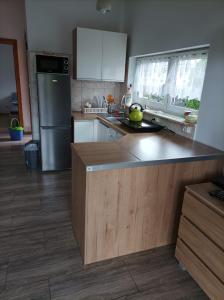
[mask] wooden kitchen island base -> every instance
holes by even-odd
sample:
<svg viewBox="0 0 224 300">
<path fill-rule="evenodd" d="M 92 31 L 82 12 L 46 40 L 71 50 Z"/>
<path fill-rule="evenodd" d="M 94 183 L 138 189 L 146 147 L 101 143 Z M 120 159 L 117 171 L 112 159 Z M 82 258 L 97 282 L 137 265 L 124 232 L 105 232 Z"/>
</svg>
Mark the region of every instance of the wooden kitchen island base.
<svg viewBox="0 0 224 300">
<path fill-rule="evenodd" d="M 185 186 L 190 184 L 202 182 L 222 173 L 223 161 L 215 160 L 194 161 L 190 162 L 167 164 L 161 164 L 149 166 L 116 169 L 88 172 L 86 166 L 73 149 L 73 165 L 72 184 L 73 188 L 72 205 L 72 221 L 76 237 L 79 241 L 81 254 L 83 258 L 84 264 L 88 264 L 107 259 L 157 247 L 174 243 L 176 240 L 179 218 Z"/>
</svg>

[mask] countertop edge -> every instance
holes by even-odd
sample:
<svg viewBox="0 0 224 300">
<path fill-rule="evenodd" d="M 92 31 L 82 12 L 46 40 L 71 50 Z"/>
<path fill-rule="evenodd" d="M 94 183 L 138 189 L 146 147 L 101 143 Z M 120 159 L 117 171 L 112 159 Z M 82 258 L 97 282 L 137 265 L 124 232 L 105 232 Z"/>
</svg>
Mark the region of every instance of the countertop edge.
<svg viewBox="0 0 224 300">
<path fill-rule="evenodd" d="M 130 168 L 137 167 L 141 167 L 157 165 L 173 163 L 181 163 L 197 161 L 216 160 L 223 159 L 224 161 L 224 154 L 213 154 L 211 155 L 206 155 L 191 157 L 184 158 L 164 159 L 158 160 L 144 161 L 138 160 L 140 161 L 136 161 L 120 162 L 116 163 L 96 164 L 86 165 L 86 171 L 89 172 L 99 171 L 117 169 Z"/>
</svg>

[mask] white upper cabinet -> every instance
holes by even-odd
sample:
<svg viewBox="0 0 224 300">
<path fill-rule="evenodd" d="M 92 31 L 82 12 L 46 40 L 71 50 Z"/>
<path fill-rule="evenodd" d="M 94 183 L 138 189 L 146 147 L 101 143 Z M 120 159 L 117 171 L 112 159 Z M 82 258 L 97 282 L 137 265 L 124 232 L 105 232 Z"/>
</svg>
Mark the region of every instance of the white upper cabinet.
<svg viewBox="0 0 224 300">
<path fill-rule="evenodd" d="M 103 31 L 103 38 L 102 67 L 102 80 L 105 81 L 115 81 L 122 82 L 124 81 L 125 73 L 126 50 L 127 40 L 127 35 L 123 33 L 119 33 Z"/>
<path fill-rule="evenodd" d="M 102 31 L 90 29 L 80 28 L 78 27 L 75 32 L 76 47 L 76 59 L 74 59 L 74 69 L 76 72 L 76 78 L 78 79 L 101 80 L 101 76 L 102 46 Z"/>
<path fill-rule="evenodd" d="M 124 82 L 125 70 L 126 57 L 126 53 L 127 35 L 123 33 L 110 32 L 92 29 L 84 28 L 77 27 L 74 32 L 73 50 L 74 56 L 74 79 L 85 80 L 110 81 Z"/>
</svg>

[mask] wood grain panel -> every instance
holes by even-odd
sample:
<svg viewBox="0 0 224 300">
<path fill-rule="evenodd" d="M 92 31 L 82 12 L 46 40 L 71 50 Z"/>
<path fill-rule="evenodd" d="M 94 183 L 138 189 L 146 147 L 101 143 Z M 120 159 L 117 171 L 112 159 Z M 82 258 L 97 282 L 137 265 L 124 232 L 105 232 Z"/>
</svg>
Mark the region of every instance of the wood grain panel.
<svg viewBox="0 0 224 300">
<path fill-rule="evenodd" d="M 184 217 L 182 215 L 178 234 L 179 238 L 183 240 L 189 247 L 204 263 L 212 272 L 214 272 L 221 281 L 224 282 L 224 252 L 202 233 L 192 224 Z"/>
<path fill-rule="evenodd" d="M 112 142 L 90 142 L 88 143 L 77 143 L 72 145 L 72 147 L 76 153 L 82 153 L 81 158 L 85 165 L 90 165 L 105 164 L 112 163 L 133 162 L 137 162 L 138 160 L 136 157 L 130 154 L 119 146 L 119 144 Z"/>
<path fill-rule="evenodd" d="M 214 242 L 218 245 L 224 250 L 224 218 L 211 209 L 196 198 L 193 196 L 188 192 L 185 193 L 185 194 L 183 206 L 182 210 L 182 214 L 188 218 L 190 220 L 203 232 Z"/>
<path fill-rule="evenodd" d="M 221 174 L 222 164 L 216 161 L 205 161 L 199 162 L 168 164 L 144 167 L 111 170 L 92 172 L 87 172 L 86 179 L 85 249 L 84 263 L 86 264 L 118 256 L 145 250 L 168 244 L 174 243 L 176 239 L 180 213 L 184 191 L 184 187 L 190 183 L 196 183 L 213 177 L 214 175 Z"/>
<path fill-rule="evenodd" d="M 224 286 L 220 280 L 202 263 L 200 259 L 195 256 L 191 250 L 179 239 L 178 238 L 177 245 L 175 255 L 178 260 L 184 265 L 192 276 L 211 299 L 219 300 L 223 300 L 224 290 Z"/>
<path fill-rule="evenodd" d="M 189 186 L 186 187 L 187 191 L 193 196 L 195 197 L 200 201 L 209 207 L 214 211 L 224 218 L 224 202 L 219 200 L 220 199 L 210 196 L 209 193 L 211 191 L 217 189 L 217 185 L 214 184 L 210 182 L 206 182 L 204 183 L 196 184 Z"/>
<path fill-rule="evenodd" d="M 82 257 L 84 257 L 85 241 L 85 206 L 86 184 L 86 178 L 85 167 L 83 163 L 77 155 L 73 152 L 72 159 L 72 223 L 74 232 L 80 246 L 80 250 Z"/>
</svg>

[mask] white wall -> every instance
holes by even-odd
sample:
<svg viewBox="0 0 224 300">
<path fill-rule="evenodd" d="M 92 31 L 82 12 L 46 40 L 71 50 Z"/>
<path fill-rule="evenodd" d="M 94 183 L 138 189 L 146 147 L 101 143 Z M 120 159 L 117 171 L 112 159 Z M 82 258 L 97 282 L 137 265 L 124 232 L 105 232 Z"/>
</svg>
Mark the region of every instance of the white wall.
<svg viewBox="0 0 224 300">
<path fill-rule="evenodd" d="M 11 104 L 10 100 L 11 94 L 16 92 L 16 88 L 15 75 L 14 66 L 13 49 L 12 45 L 10 45 L 0 44 L 0 113 L 8 113 L 10 112 Z"/>
<path fill-rule="evenodd" d="M 224 30 L 215 36 L 211 44 L 204 86 L 202 96 L 202 102 L 201 107 L 199 113 L 199 120 L 196 133 L 196 139 L 202 142 L 218 148 L 224 150 Z"/>
<path fill-rule="evenodd" d="M 151 53 L 207 44 L 211 45 L 204 87 L 198 125 L 196 135 L 196 139 L 202 142 L 224 150 L 224 119 L 223 115 L 224 109 L 224 86 L 223 82 L 224 78 L 224 1 L 218 0 L 155 0 L 130 0 L 125 2 L 125 16 L 124 29 L 129 35 L 129 56 Z"/>
<path fill-rule="evenodd" d="M 29 50 L 36 51 L 45 51 L 70 54 L 72 53 L 72 31 L 77 25 L 80 26 L 113 31 L 120 31 L 121 27 L 121 20 L 123 11 L 120 9 L 122 5 L 121 4 L 123 0 L 112 0 L 112 12 L 104 15 L 96 11 L 96 1 L 94 0 L 26 0 L 27 31 L 28 45 Z"/>
<path fill-rule="evenodd" d="M 224 20 L 223 16 L 224 6 L 224 1 L 220 0 L 126 0 L 125 15 L 126 20 L 125 24 L 125 28 L 130 34 L 129 52 L 130 56 L 189 47 L 209 43 L 213 37 L 220 28 L 224 28 Z"/>
</svg>

